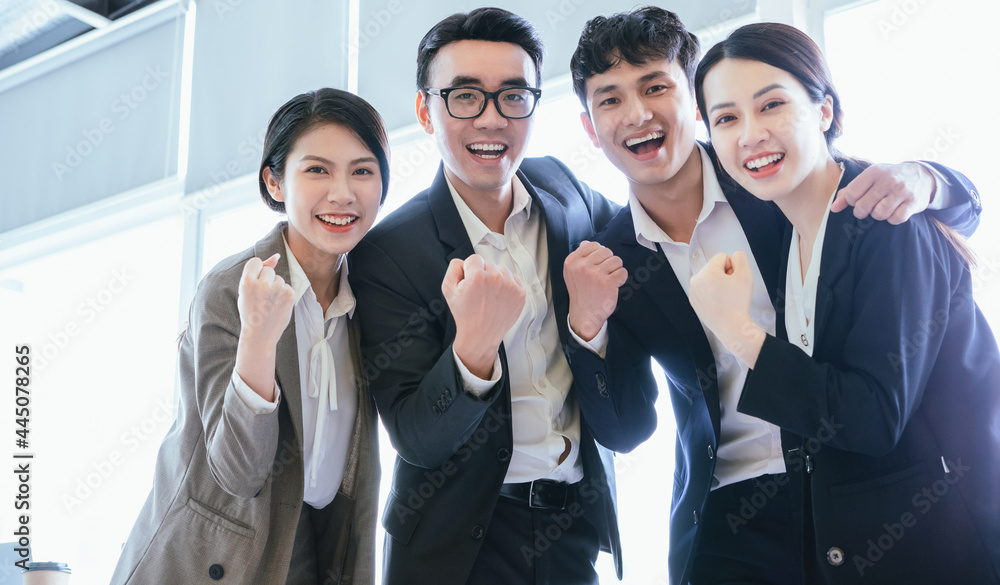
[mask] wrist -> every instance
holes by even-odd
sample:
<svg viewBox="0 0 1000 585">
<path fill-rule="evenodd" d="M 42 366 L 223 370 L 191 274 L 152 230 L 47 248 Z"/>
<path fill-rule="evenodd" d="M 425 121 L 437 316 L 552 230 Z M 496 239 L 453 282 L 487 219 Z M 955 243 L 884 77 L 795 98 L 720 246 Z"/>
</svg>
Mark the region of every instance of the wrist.
<svg viewBox="0 0 1000 585">
<path fill-rule="evenodd" d="M 604 326 L 606 319 L 599 320 L 592 318 L 588 319 L 575 317 L 571 311 L 569 317 L 569 325 L 573 332 L 580 338 L 588 342 L 592 341 L 598 334 Z"/>
<path fill-rule="evenodd" d="M 499 348 L 499 343 L 494 347 L 483 347 L 477 344 L 470 344 L 457 337 L 453 344 L 453 349 L 456 356 L 471 374 L 483 380 L 488 380 L 492 377 L 494 361 Z"/>
<path fill-rule="evenodd" d="M 740 327 L 729 332 L 726 337 L 722 339 L 727 348 L 750 368 L 754 368 L 767 335 L 758 325 L 748 318 Z"/>
</svg>

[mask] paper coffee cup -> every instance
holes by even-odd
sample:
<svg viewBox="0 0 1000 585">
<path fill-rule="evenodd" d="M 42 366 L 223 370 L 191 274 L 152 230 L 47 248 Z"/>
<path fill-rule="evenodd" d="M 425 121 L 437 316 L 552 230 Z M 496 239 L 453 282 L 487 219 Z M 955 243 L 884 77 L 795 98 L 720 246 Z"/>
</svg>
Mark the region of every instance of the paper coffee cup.
<svg viewBox="0 0 1000 585">
<path fill-rule="evenodd" d="M 71 572 L 68 564 L 55 562 L 29 562 L 25 564 L 27 568 L 22 574 L 22 581 L 23 585 L 69 585 L 69 580 Z"/>
</svg>

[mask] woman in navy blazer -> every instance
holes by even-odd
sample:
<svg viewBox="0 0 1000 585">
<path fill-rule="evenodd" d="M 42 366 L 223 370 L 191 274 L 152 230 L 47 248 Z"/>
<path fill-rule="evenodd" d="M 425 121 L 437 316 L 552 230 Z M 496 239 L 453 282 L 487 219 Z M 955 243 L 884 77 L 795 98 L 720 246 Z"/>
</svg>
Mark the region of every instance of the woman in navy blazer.
<svg viewBox="0 0 1000 585">
<path fill-rule="evenodd" d="M 725 172 L 760 199 L 774 201 L 794 226 L 785 234 L 783 273 L 784 293 L 774 300 L 779 316 L 776 336 L 768 336 L 749 316 L 752 276 L 744 253 L 717 256 L 691 282 L 691 302 L 703 322 L 751 367 L 738 410 L 781 426 L 783 448 L 801 455 L 789 471 L 802 512 L 806 583 L 999 583 L 1000 576 L 1000 349 L 973 299 L 969 249 L 956 233 L 924 215 L 896 226 L 831 211 L 832 197 L 866 165 L 842 156 L 830 145 L 840 132 L 840 103 L 821 52 L 808 36 L 790 26 L 762 22 L 740 28 L 706 54 L 695 77 L 698 104 Z M 752 522 L 752 518 L 734 517 L 731 522 Z"/>
</svg>

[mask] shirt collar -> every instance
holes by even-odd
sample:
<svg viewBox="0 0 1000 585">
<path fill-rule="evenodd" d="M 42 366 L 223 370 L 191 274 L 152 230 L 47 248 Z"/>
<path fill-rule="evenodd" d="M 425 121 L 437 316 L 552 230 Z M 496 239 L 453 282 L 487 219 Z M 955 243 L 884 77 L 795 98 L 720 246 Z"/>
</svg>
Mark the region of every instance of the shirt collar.
<svg viewBox="0 0 1000 585">
<path fill-rule="evenodd" d="M 341 255 L 338 261 L 340 272 L 340 279 L 337 295 L 327 310 L 324 319 L 327 320 L 345 315 L 353 319 L 356 301 L 348 280 L 348 264 L 346 260 L 346 255 Z M 284 234 L 282 236 L 290 273 L 290 285 L 293 290 L 296 305 L 304 295 L 309 292 L 313 300 L 317 299 L 308 278 L 289 246 Z"/>
<path fill-rule="evenodd" d="M 672 239 L 660 228 L 644 209 L 631 188 L 629 194 L 630 209 L 636 234 L 636 240 L 640 245 L 655 251 L 657 243 L 675 243 Z M 696 143 L 700 156 L 702 168 L 703 196 L 703 206 L 696 223 L 701 223 L 707 218 L 718 203 L 728 204 L 717 177 L 712 161 L 700 143 Z"/>
<path fill-rule="evenodd" d="M 473 245 L 477 245 L 493 233 L 472 211 L 445 174 L 445 179 L 461 219 Z M 508 221 L 518 215 L 523 213 L 526 220 L 530 219 L 532 199 L 520 179 L 515 175 L 512 179 L 512 188 L 513 206 Z"/>
</svg>

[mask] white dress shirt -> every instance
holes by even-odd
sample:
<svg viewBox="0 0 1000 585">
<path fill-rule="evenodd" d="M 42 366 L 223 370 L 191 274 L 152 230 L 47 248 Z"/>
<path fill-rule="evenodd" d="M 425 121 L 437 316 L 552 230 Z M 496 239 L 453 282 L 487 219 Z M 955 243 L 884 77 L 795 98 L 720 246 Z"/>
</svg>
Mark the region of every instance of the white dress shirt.
<svg viewBox="0 0 1000 585">
<path fill-rule="evenodd" d="M 505 221 L 503 234 L 494 233 L 474 214 L 449 181 L 448 186 L 475 252 L 488 261 L 506 267 L 520 279 L 525 291 L 525 305 L 516 323 L 504 337 L 503 344 L 505 348 L 511 391 L 513 450 L 505 483 L 520 483 L 542 478 L 574 483 L 583 479 L 583 467 L 579 457 L 580 435 L 580 414 L 578 406 L 569 393 L 572 382 L 572 374 L 562 349 L 550 289 L 546 226 L 538 210 L 532 210 L 532 199 L 518 178 L 513 177 L 513 210 Z M 502 367 L 499 356 L 495 359 L 492 380 L 483 380 L 473 375 L 455 354 L 455 360 L 467 391 L 478 396 L 486 394 L 502 376 Z M 559 459 L 566 449 L 566 439 L 570 445 L 570 453 L 560 465 Z"/>
<path fill-rule="evenodd" d="M 349 285 L 346 257 L 341 257 L 339 291 L 324 315 L 307 276 L 285 240 L 285 250 L 295 302 L 293 310 L 298 356 L 302 408 L 303 456 L 305 483 L 303 501 L 316 508 L 322 508 L 331 503 L 340 488 L 358 408 L 358 390 L 354 360 L 351 354 L 347 322 L 355 307 L 355 299 Z M 233 379 L 238 394 L 255 413 L 264 414 L 276 410 L 280 397 L 280 388 L 275 380 L 275 402 L 267 402 L 245 384 L 234 370 Z"/>
</svg>

